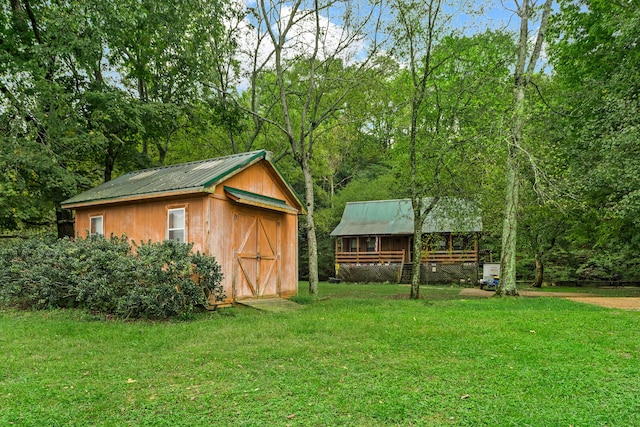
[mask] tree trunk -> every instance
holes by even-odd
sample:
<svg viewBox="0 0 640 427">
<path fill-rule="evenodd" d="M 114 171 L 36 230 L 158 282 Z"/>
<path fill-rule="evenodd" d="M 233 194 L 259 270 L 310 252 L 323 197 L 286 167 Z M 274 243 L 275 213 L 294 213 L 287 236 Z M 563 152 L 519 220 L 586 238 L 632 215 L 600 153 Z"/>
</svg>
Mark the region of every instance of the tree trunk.
<svg viewBox="0 0 640 427">
<path fill-rule="evenodd" d="M 163 144 L 162 142 L 158 141 L 155 144 L 158 151 L 158 166 L 164 166 L 164 161 L 165 163 L 166 156 L 168 149 L 168 141 L 167 141 Z"/>
<path fill-rule="evenodd" d="M 540 251 L 536 251 L 535 258 L 535 275 L 534 280 L 533 287 L 540 288 L 541 289 L 544 277 L 544 266 L 542 258 L 542 254 Z"/>
<path fill-rule="evenodd" d="M 519 194 L 519 182 L 517 161 L 510 152 L 508 161 L 507 182 L 504 216 L 502 238 L 502 248 L 500 260 L 500 276 L 499 285 L 496 290 L 496 296 L 517 296 L 518 292 L 516 286 L 516 275 L 517 209 Z"/>
<path fill-rule="evenodd" d="M 414 209 L 414 235 L 413 246 L 412 269 L 412 274 L 410 295 L 410 299 L 419 299 L 421 272 L 421 263 L 422 241 L 422 223 L 419 219 L 418 215 L 416 215 L 416 209 Z"/>
<path fill-rule="evenodd" d="M 516 287 L 517 213 L 519 197 L 519 171 L 520 165 L 518 159 L 522 148 L 524 127 L 526 112 L 525 100 L 526 88 L 533 73 L 543 45 L 553 0 L 545 0 L 543 11 L 534 48 L 527 64 L 527 47 L 529 40 L 528 25 L 530 17 L 530 0 L 524 0 L 518 8 L 518 14 L 520 18 L 520 30 L 516 63 L 514 74 L 514 99 L 511 134 L 508 144 L 506 195 L 503 227 L 500 282 L 496 292 L 496 296 L 517 296 L 518 292 Z"/>
<path fill-rule="evenodd" d="M 330 174 L 329 175 L 329 187 L 330 185 L 329 191 L 330 199 L 329 205 L 330 203 L 330 208 L 334 208 L 335 188 L 334 178 L 334 174 L 332 173 Z"/>
<path fill-rule="evenodd" d="M 57 208 L 56 210 L 56 214 L 57 232 L 58 238 L 66 238 L 64 237 L 73 238 L 74 236 L 74 224 L 75 224 L 72 211 L 67 209 Z"/>
<path fill-rule="evenodd" d="M 518 157 L 521 146 L 524 123 L 525 99 L 525 92 L 527 81 L 527 76 L 525 72 L 527 55 L 529 8 L 529 0 L 524 0 L 518 11 L 520 18 L 520 31 L 518 43 L 518 49 L 514 73 L 513 110 L 511 121 L 511 135 L 507 145 L 508 150 L 506 178 L 506 189 L 500 264 L 500 279 L 495 296 L 517 296 L 516 279 L 517 224 L 517 213 L 519 198 L 519 166 Z"/>
<path fill-rule="evenodd" d="M 115 165 L 115 161 L 117 154 L 113 154 L 110 152 L 105 156 L 104 171 L 103 175 L 104 181 L 104 182 L 108 182 L 112 180 L 112 175 Z"/>
<path fill-rule="evenodd" d="M 312 172 L 308 157 L 303 155 L 301 164 L 303 172 L 305 187 L 307 214 L 307 227 L 309 275 L 309 294 L 313 296 L 317 295 L 318 291 L 318 258 L 317 241 L 314 216 L 314 193 Z"/>
</svg>

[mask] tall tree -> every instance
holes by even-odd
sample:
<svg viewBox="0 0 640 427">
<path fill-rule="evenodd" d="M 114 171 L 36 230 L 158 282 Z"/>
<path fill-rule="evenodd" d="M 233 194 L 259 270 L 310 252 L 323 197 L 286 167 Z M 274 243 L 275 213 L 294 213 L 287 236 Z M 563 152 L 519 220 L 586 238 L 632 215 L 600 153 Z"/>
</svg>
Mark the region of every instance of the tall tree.
<svg viewBox="0 0 640 427">
<path fill-rule="evenodd" d="M 500 264 L 500 282 L 496 292 L 496 296 L 514 296 L 518 295 L 516 283 L 517 222 L 520 186 L 520 172 L 521 164 L 526 152 L 524 147 L 525 139 L 523 132 L 527 116 L 525 96 L 527 88 L 538 63 L 546 33 L 553 0 L 545 0 L 542 10 L 537 36 L 533 49 L 529 54 L 529 22 L 535 15 L 536 1 L 528 0 L 516 1 L 515 3 L 520 21 L 520 28 L 516 61 L 514 72 L 513 101 L 510 136 L 507 141 L 506 188 Z"/>
<path fill-rule="evenodd" d="M 425 245 L 423 241 L 423 226 L 427 217 L 437 204 L 447 205 L 454 217 L 457 204 L 446 204 L 444 198 L 448 196 L 471 197 L 470 185 L 475 171 L 479 169 L 478 154 L 482 152 L 482 145 L 478 126 L 487 111 L 493 111 L 487 106 L 496 98 L 487 94 L 500 88 L 511 49 L 509 37 L 499 34 L 488 33 L 467 37 L 456 35 L 448 26 L 451 17 L 444 12 L 446 5 L 443 0 L 417 1 L 396 0 L 393 4 L 395 15 L 391 31 L 396 41 L 395 52 L 407 65 L 406 71 L 400 74 L 400 81 L 405 81 L 405 88 L 399 92 L 406 100 L 407 127 L 398 129 L 396 144 L 406 147 L 406 153 L 400 156 L 399 170 L 402 177 L 401 181 L 406 183 L 411 200 L 414 220 L 411 298 L 419 298 L 422 253 Z"/>
<path fill-rule="evenodd" d="M 10 229 L 38 228 L 56 224 L 59 236 L 68 235 L 72 229 L 72 219 L 69 212 L 60 209 L 58 203 L 73 194 L 76 184 L 84 179 L 76 172 L 90 170 L 82 156 L 88 151 L 88 143 L 82 132 L 83 119 L 78 107 L 89 82 L 96 77 L 95 69 L 99 66 L 102 48 L 100 33 L 87 18 L 90 8 L 84 1 L 74 5 L 26 0 L 16 0 L 0 6 L 0 43 L 2 47 L 0 65 L 0 146 L 3 175 L 0 179 L 4 191 L 0 192 L 0 205 L 8 204 L 7 210 L 3 210 L 3 225 Z"/>
<path fill-rule="evenodd" d="M 265 56 L 254 59 L 268 72 L 252 75 L 252 105 L 248 110 L 255 117 L 277 128 L 284 137 L 290 152 L 301 170 L 303 177 L 307 212 L 306 221 L 306 233 L 309 256 L 309 290 L 311 295 L 317 294 L 318 277 L 317 242 L 315 219 L 315 196 L 313 166 L 312 160 L 319 135 L 326 131 L 328 121 L 338 118 L 344 108 L 348 95 L 366 83 L 361 77 L 371 66 L 371 53 L 358 62 L 355 57 L 362 45 L 366 26 L 376 22 L 375 13 L 379 13 L 379 7 L 360 7 L 360 2 L 329 0 L 260 0 L 255 11 L 257 18 L 258 36 L 254 52 Z M 270 91 L 277 103 L 270 103 L 267 96 L 257 94 Z M 272 70 L 274 79 L 270 81 L 262 78 L 270 76 Z M 375 43 L 371 43 L 370 50 L 375 50 Z M 336 27 L 335 20 L 339 21 L 340 27 Z"/>
<path fill-rule="evenodd" d="M 124 0 L 119 2 L 101 1 L 96 7 L 105 30 L 106 42 L 108 47 L 107 58 L 112 67 L 118 72 L 119 83 L 133 90 L 141 104 L 146 104 L 143 115 L 148 116 L 144 123 L 155 123 L 151 128 L 141 134 L 141 154 L 155 157 L 156 163 L 163 164 L 173 135 L 185 124 L 184 116 L 189 113 L 193 104 L 205 95 L 203 82 L 208 82 L 218 88 L 221 79 L 216 76 L 221 66 L 217 61 L 228 59 L 226 43 L 231 41 L 223 37 L 222 19 L 224 13 L 220 1 L 188 0 L 178 2 L 139 0 Z"/>
<path fill-rule="evenodd" d="M 176 4 L 165 1 L 132 1 L 116 2 L 102 1 L 50 2 L 38 0 L 13 0 L 0 5 L 0 146 L 2 169 L 11 172 L 0 178 L 1 186 L 8 190 L 0 195 L 0 205 L 11 206 L 1 222 L 10 228 L 45 226 L 56 222 L 51 215 L 56 212 L 60 235 L 67 234 L 72 223 L 71 212 L 61 210 L 57 204 L 76 192 L 121 171 L 148 164 L 144 159 L 147 154 L 162 163 L 174 138 L 190 123 L 192 107 L 208 94 L 201 83 L 212 76 L 216 56 L 211 53 L 219 44 L 210 49 L 221 28 L 221 12 L 217 1 L 189 0 Z"/>
<path fill-rule="evenodd" d="M 425 206 L 426 196 L 422 181 L 424 174 L 418 174 L 418 148 L 419 132 L 422 126 L 419 122 L 419 117 L 426 101 L 429 88 L 429 79 L 432 73 L 432 66 L 431 62 L 442 11 L 443 4 L 442 0 L 432 0 L 425 2 L 408 2 L 398 1 L 394 3 L 399 27 L 396 37 L 400 46 L 405 46 L 406 55 L 409 61 L 410 97 L 410 119 L 408 143 L 409 155 L 409 180 L 410 194 L 414 218 L 412 274 L 410 298 L 419 299 L 422 245 L 422 229 L 426 217 L 439 201 L 439 196 L 431 197 Z M 435 186 L 439 182 L 443 158 L 441 156 L 435 160 L 432 176 Z"/>
</svg>

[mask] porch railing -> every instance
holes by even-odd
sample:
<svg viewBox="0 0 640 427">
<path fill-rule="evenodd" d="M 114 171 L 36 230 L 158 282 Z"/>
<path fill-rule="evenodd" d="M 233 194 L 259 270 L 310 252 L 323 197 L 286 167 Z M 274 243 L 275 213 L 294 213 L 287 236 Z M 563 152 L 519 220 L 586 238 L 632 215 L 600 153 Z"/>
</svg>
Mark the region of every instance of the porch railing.
<svg viewBox="0 0 640 427">
<path fill-rule="evenodd" d="M 399 251 L 389 251 L 367 252 L 337 252 L 335 258 L 337 264 L 400 264 L 404 263 L 405 253 L 404 249 Z"/>
<path fill-rule="evenodd" d="M 337 264 L 400 264 L 404 263 L 405 257 L 405 250 L 398 251 L 359 252 L 337 252 L 335 258 Z M 476 251 L 472 250 L 453 250 L 451 251 L 435 251 L 423 252 L 421 259 L 421 263 L 447 263 L 478 262 L 478 255 Z"/>
<path fill-rule="evenodd" d="M 452 250 L 450 251 L 429 251 L 423 252 L 421 259 L 421 263 L 448 263 L 471 262 L 478 262 L 478 253 L 474 250 Z"/>
</svg>

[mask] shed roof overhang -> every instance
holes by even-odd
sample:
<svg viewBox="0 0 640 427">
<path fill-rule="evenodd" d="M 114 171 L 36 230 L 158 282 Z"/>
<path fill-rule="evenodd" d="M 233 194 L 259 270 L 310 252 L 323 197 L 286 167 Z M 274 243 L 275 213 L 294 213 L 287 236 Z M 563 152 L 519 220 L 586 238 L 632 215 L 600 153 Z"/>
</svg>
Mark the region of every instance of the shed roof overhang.
<svg viewBox="0 0 640 427">
<path fill-rule="evenodd" d="M 285 200 L 270 197 L 226 186 L 224 186 L 224 192 L 230 199 L 237 203 L 265 209 L 297 214 L 299 211 L 293 207 L 288 205 Z"/>
<path fill-rule="evenodd" d="M 135 201 L 139 201 L 162 198 L 182 197 L 188 195 L 195 195 L 203 193 L 203 190 L 183 189 L 185 190 L 177 190 L 169 192 L 155 192 L 139 195 L 135 195 L 119 197 L 106 198 L 95 200 L 82 201 L 74 203 L 63 202 L 61 207 L 65 209 L 73 209 L 101 205 L 105 205 Z"/>
</svg>

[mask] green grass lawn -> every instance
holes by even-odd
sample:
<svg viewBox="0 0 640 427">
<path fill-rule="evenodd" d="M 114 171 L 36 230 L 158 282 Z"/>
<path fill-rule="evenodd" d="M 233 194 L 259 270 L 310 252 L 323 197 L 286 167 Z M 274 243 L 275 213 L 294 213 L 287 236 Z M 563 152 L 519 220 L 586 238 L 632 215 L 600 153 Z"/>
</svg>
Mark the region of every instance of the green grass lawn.
<svg viewBox="0 0 640 427">
<path fill-rule="evenodd" d="M 601 308 L 556 298 L 460 299 L 457 287 L 421 287 L 422 301 L 407 300 L 407 286 L 320 284 L 320 300 L 307 304 L 299 311 L 273 314 L 240 307 L 202 315 L 189 322 L 129 322 L 105 320 L 77 311 L 21 312 L 0 310 L 0 425 L 39 426 L 111 426 L 132 425 L 167 426 L 346 426 L 640 426 L 640 313 Z M 301 284 L 300 300 L 306 302 L 306 284 Z"/>
</svg>

